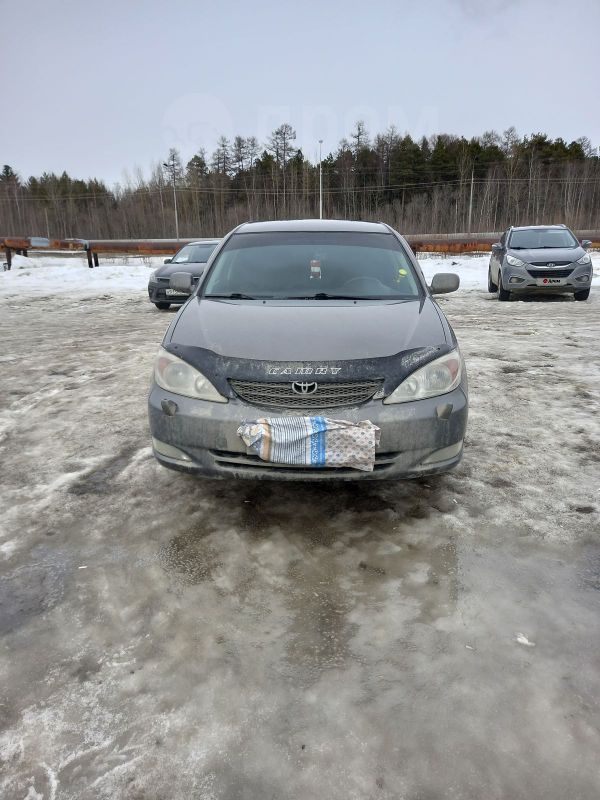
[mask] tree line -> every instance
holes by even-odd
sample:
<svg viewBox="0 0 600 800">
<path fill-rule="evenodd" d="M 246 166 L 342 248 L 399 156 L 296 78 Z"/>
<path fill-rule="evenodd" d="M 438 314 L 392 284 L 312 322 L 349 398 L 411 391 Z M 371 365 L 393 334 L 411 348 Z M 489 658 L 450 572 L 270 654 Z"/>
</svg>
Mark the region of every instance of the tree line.
<svg viewBox="0 0 600 800">
<path fill-rule="evenodd" d="M 371 137 L 363 121 L 358 121 L 349 136 L 322 160 L 324 217 L 381 220 L 406 233 L 484 232 L 504 229 L 512 224 L 565 223 L 578 230 L 600 228 L 600 159 L 585 136 L 571 143 L 539 133 L 520 137 L 513 127 L 501 134 L 491 131 L 470 139 L 443 133 L 418 140 L 393 128 Z M 139 170 L 111 189 L 101 179 L 75 179 L 66 174 L 45 173 L 25 180 L 8 164 L 0 171 L 0 234 L 62 238 L 173 238 L 175 193 L 181 237 L 219 236 L 245 220 L 318 217 L 319 210 L 319 165 L 308 160 L 296 145 L 296 132 L 287 122 L 278 127 L 263 144 L 253 136 L 220 137 L 210 157 L 202 147 L 185 165 L 177 149 L 171 149 L 165 161 L 154 166 L 148 178 Z"/>
</svg>

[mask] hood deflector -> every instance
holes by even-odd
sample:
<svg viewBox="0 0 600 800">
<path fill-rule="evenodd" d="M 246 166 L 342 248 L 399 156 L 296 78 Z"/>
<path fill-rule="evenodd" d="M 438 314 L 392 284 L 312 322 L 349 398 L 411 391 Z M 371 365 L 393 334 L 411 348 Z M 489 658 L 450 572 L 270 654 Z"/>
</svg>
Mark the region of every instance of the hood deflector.
<svg viewBox="0 0 600 800">
<path fill-rule="evenodd" d="M 370 359 L 309 362 L 264 361 L 251 359 L 228 358 L 203 348 L 173 343 L 163 344 L 164 349 L 198 369 L 208 378 L 222 395 L 229 397 L 235 396 L 227 380 L 283 382 L 304 381 L 333 382 L 337 380 L 345 382 L 376 379 L 384 381 L 383 390 L 386 395 L 392 391 L 410 374 L 427 363 L 453 350 L 456 346 L 456 342 L 412 349 L 395 355 Z M 316 374 L 316 369 L 328 371 Z"/>
</svg>

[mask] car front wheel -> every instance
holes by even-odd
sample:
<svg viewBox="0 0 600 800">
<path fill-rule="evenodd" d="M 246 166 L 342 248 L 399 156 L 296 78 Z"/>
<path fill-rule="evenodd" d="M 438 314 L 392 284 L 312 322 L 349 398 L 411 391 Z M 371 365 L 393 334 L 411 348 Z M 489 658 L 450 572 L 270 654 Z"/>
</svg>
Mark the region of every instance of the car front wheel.
<svg viewBox="0 0 600 800">
<path fill-rule="evenodd" d="M 576 301 L 584 301 L 588 299 L 590 294 L 590 288 L 587 288 L 587 289 L 579 291 L 574 293 L 574 297 Z"/>
<path fill-rule="evenodd" d="M 491 272 L 491 268 L 488 268 L 488 292 L 492 294 L 496 292 L 498 288 L 496 284 L 493 282 Z"/>
<path fill-rule="evenodd" d="M 159 302 L 155 303 L 156 308 L 160 310 L 167 310 L 169 309 L 171 304 L 167 302 Z"/>
<path fill-rule="evenodd" d="M 498 285 L 497 289 L 498 295 L 498 301 L 508 301 L 511 295 L 510 291 L 504 289 L 502 285 L 502 276 L 501 271 L 498 276 Z"/>
</svg>

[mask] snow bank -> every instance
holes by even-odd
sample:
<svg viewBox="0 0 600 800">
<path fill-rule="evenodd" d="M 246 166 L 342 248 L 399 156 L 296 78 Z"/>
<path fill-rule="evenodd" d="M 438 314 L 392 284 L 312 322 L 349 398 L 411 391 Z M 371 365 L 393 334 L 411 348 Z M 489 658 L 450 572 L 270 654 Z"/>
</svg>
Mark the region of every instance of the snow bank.
<svg viewBox="0 0 600 800">
<path fill-rule="evenodd" d="M 48 256 L 26 257 L 14 255 L 11 271 L 0 271 L 0 292 L 6 296 L 40 295 L 57 294 L 85 295 L 89 296 L 120 293 L 131 293 L 145 291 L 151 272 L 164 262 L 164 257 L 140 258 L 124 258 L 100 260 L 100 266 L 92 269 L 88 267 L 86 258 L 78 257 L 58 257 Z"/>
</svg>

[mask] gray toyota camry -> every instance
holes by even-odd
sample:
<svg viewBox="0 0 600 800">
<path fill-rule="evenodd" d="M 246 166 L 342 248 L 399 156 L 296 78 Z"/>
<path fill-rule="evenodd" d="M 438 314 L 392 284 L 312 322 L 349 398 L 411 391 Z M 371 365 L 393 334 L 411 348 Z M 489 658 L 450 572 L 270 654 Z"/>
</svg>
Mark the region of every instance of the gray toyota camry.
<svg viewBox="0 0 600 800">
<path fill-rule="evenodd" d="M 243 224 L 227 235 L 213 253 L 197 287 L 188 273 L 171 274 L 170 287 L 190 297 L 169 326 L 157 356 L 149 401 L 149 417 L 155 458 L 166 467 L 207 476 L 308 480 L 413 478 L 452 469 L 462 458 L 468 408 L 466 371 L 454 332 L 432 295 L 457 290 L 458 276 L 441 272 L 428 285 L 406 241 L 385 223 L 305 220 Z"/>
</svg>

